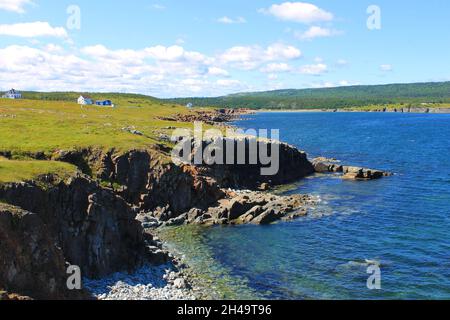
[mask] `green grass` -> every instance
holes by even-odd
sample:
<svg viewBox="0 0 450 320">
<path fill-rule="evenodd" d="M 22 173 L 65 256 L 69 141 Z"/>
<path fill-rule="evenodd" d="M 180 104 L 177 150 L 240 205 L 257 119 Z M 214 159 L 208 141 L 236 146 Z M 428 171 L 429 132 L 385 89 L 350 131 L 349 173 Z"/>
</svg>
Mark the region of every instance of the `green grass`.
<svg viewBox="0 0 450 320">
<path fill-rule="evenodd" d="M 27 161 L 7 160 L 0 157 L 0 183 L 5 183 L 23 181 L 28 181 L 36 179 L 40 176 L 50 174 L 57 176 L 63 179 L 74 174 L 77 170 L 77 168 L 71 164 L 53 161 Z"/>
<path fill-rule="evenodd" d="M 193 124 L 170 121 L 163 121 L 158 118 L 193 112 L 182 106 L 163 103 L 153 98 L 139 95 L 96 95 L 97 98 L 111 98 L 117 108 L 112 108 L 93 106 L 81 106 L 71 101 L 54 101 L 55 96 L 47 93 L 46 100 L 18 100 L 0 99 L 0 153 L 14 160 L 33 160 L 36 154 L 44 154 L 49 160 L 56 151 L 63 150 L 80 150 L 84 149 L 113 150 L 117 153 L 130 150 L 154 150 L 157 144 L 171 144 L 163 142 L 158 139 L 160 134 L 172 135 L 172 127 L 181 128 L 192 128 Z M 10 162 L 1 161 L 0 182 L 20 181 L 24 179 L 29 179 L 40 174 L 51 173 L 52 167 L 56 170 L 69 168 L 54 162 L 20 161 Z M 142 132 L 142 136 L 133 134 L 122 129 L 128 127 L 132 127 L 136 130 Z M 70 96 L 62 95 L 61 99 L 76 97 L 80 95 L 73 92 Z"/>
<path fill-rule="evenodd" d="M 157 142 L 160 133 L 169 133 L 166 127 L 190 127 L 190 124 L 159 120 L 158 118 L 175 114 L 189 112 L 186 108 L 174 105 L 168 105 L 141 98 L 133 98 L 116 98 L 114 102 L 118 108 L 109 108 L 93 106 L 86 106 L 82 108 L 74 102 L 27 100 L 12 100 L 0 99 L 0 152 L 10 152 L 15 155 L 24 155 L 31 153 L 43 152 L 47 154 L 61 149 L 66 150 L 93 147 L 118 150 L 145 149 L 152 148 Z M 126 127 L 133 127 L 144 134 L 143 136 L 134 135 L 121 129 Z"/>
</svg>

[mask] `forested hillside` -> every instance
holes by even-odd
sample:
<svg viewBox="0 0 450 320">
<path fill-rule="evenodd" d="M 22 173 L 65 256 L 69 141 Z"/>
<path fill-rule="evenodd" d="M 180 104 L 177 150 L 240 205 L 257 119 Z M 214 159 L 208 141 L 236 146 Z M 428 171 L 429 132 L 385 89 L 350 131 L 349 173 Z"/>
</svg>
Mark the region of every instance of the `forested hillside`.
<svg viewBox="0 0 450 320">
<path fill-rule="evenodd" d="M 436 82 L 433 83 L 397 84 L 366 86 L 356 86 L 316 89 L 294 89 L 248 93 L 243 93 L 214 98 L 188 98 L 170 99 L 166 100 L 174 103 L 183 104 L 193 103 L 196 106 L 212 106 L 238 108 L 273 109 L 312 109 L 316 108 L 327 109 L 392 104 L 417 105 L 423 103 L 433 103 L 437 104 L 450 103 L 450 82 Z"/>
</svg>

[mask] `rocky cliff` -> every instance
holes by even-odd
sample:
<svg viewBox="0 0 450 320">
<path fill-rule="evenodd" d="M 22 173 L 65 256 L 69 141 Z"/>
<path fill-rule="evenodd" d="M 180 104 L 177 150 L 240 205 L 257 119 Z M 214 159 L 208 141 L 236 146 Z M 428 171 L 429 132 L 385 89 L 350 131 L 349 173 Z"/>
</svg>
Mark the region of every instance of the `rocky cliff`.
<svg viewBox="0 0 450 320">
<path fill-rule="evenodd" d="M 75 164 L 81 171 L 65 181 L 53 176 L 42 176 L 34 181 L 0 184 L 0 230 L 0 289 L 39 299 L 75 299 L 88 297 L 83 291 L 69 291 L 66 286 L 68 264 L 79 266 L 84 277 L 96 278 L 105 276 L 115 272 L 132 270 L 146 262 L 159 264 L 167 262 L 167 254 L 161 250 L 161 244 L 153 240 L 151 233 L 136 218 L 150 215 L 161 221 L 177 221 L 206 224 L 225 223 L 268 223 L 281 219 L 290 219 L 306 214 L 304 207 L 309 200 L 305 197 L 277 197 L 254 192 L 259 189 L 295 181 L 314 172 L 314 168 L 304 153 L 289 145 L 279 143 L 280 150 L 279 165 L 280 170 L 273 176 L 261 176 L 262 163 L 247 165 L 174 165 L 169 159 L 168 151 L 161 146 L 155 146 L 147 150 L 109 151 L 92 148 L 77 150 L 57 150 L 53 155 L 37 154 L 36 158 L 43 160 L 55 160 Z M 209 113 L 199 115 L 202 119 L 206 117 L 215 123 L 228 121 L 237 117 L 238 113 L 221 110 L 212 119 Z M 246 193 L 232 192 L 227 188 L 255 190 Z"/>
<path fill-rule="evenodd" d="M 62 249 L 57 244 L 57 240 L 39 215 L 11 206 L 0 203 L 0 285 L 8 291 L 20 292 L 22 296 L 31 296 L 38 299 L 58 299 L 69 298 L 74 299 L 87 297 L 77 291 L 68 291 L 65 285 L 66 281 L 65 277 L 66 263 Z"/>
</svg>

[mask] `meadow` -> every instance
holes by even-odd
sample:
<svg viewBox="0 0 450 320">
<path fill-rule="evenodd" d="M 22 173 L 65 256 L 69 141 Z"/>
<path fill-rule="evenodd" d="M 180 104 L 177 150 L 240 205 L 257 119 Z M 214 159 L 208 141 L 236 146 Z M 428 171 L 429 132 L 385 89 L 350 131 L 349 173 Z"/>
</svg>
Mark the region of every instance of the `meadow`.
<svg viewBox="0 0 450 320">
<path fill-rule="evenodd" d="M 137 149 L 142 150 L 152 150 L 156 145 L 170 144 L 159 139 L 160 134 L 166 134 L 170 136 L 172 129 L 193 126 L 187 123 L 160 120 L 161 117 L 169 117 L 175 114 L 182 114 L 190 112 L 187 108 L 178 105 L 164 104 L 153 99 L 151 97 L 115 94 L 113 100 L 116 107 L 81 106 L 71 101 L 45 100 L 34 100 L 28 99 L 18 100 L 0 99 L 0 154 L 9 158 L 0 160 L 0 182 L 20 181 L 33 178 L 41 174 L 66 172 L 74 169 L 62 163 L 46 161 L 35 161 L 36 158 L 50 159 L 52 154 L 59 150 L 78 150 L 92 148 L 118 152 Z"/>
</svg>

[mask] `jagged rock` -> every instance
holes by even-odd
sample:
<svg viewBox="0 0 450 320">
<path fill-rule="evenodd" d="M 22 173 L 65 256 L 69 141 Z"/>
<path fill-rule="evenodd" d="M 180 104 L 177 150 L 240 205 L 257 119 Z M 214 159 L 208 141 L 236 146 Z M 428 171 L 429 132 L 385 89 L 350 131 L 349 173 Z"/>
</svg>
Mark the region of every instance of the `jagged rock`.
<svg viewBox="0 0 450 320">
<path fill-rule="evenodd" d="M 301 151 L 294 147 L 287 144 L 274 141 L 261 139 L 257 142 L 260 149 L 272 150 L 279 148 L 278 170 L 272 175 L 262 175 L 262 169 L 268 166 L 261 164 L 261 159 L 257 159 L 256 164 L 249 164 L 249 151 L 253 138 L 245 137 L 236 137 L 238 138 L 214 139 L 203 141 L 202 149 L 206 149 L 213 143 L 219 143 L 225 145 L 234 145 L 234 149 L 237 150 L 239 145 L 244 146 L 246 155 L 246 164 L 240 164 L 235 153 L 233 164 L 226 164 L 200 165 L 198 166 L 204 175 L 214 178 L 219 186 L 223 188 L 233 188 L 257 190 L 264 184 L 264 187 L 286 184 L 300 179 L 314 173 L 314 168 L 308 160 L 305 152 Z M 224 148 L 222 163 L 227 163 L 227 148 Z M 199 151 L 198 146 L 192 153 L 191 158 Z"/>
<path fill-rule="evenodd" d="M 17 292 L 21 294 L 14 296 L 4 293 L 2 299 L 19 299 L 24 296 L 28 296 L 38 299 L 74 299 L 89 298 L 88 294 L 83 291 L 71 291 L 67 289 L 66 283 L 67 279 L 65 258 L 63 250 L 58 246 L 56 237 L 46 225 L 39 215 L 16 207 L 0 204 L 0 286 L 11 292 Z"/>
<path fill-rule="evenodd" d="M 188 219 L 190 220 L 194 220 L 200 216 L 202 215 L 202 211 L 201 210 L 197 208 L 195 208 L 191 209 L 188 213 Z"/>
<path fill-rule="evenodd" d="M 32 183 L 0 185 L 0 198 L 7 202 L 31 212 L 36 213 L 49 229 L 49 233 L 55 237 L 55 241 L 64 253 L 65 259 L 70 263 L 80 267 L 84 276 L 93 277 L 100 277 L 118 271 L 131 269 L 142 263 L 145 249 L 142 226 L 135 218 L 134 210 L 121 198 L 114 194 L 112 190 L 102 189 L 94 182 L 83 176 L 77 176 L 55 186 L 41 187 Z"/>
<path fill-rule="evenodd" d="M 182 225 L 186 222 L 187 218 L 187 214 L 183 214 L 185 215 L 181 215 L 175 218 L 173 218 L 167 221 L 164 225 L 167 226 L 178 226 Z"/>
<path fill-rule="evenodd" d="M 368 169 L 359 167 L 349 166 L 344 166 L 340 165 L 338 160 L 333 159 L 329 159 L 321 157 L 315 159 L 312 161 L 314 169 L 317 173 L 343 173 L 342 178 L 346 180 L 370 180 L 379 179 L 383 177 L 391 176 L 391 173 L 378 170 Z"/>
<path fill-rule="evenodd" d="M 391 176 L 392 174 L 388 172 L 384 172 L 379 170 L 368 169 L 357 167 L 352 167 L 344 166 L 343 169 L 343 179 L 350 180 L 370 180 L 379 179 L 383 177 Z"/>
<path fill-rule="evenodd" d="M 251 219 L 251 223 L 256 224 L 269 224 L 278 220 L 280 216 L 281 213 L 280 212 L 273 209 L 269 209 L 264 212 L 256 217 L 252 220 Z"/>
<path fill-rule="evenodd" d="M 308 196 L 298 195 L 286 197 L 259 192 L 246 191 L 244 192 L 229 192 L 227 198 L 220 201 L 218 206 L 210 208 L 201 216 L 197 217 L 194 221 L 188 218 L 187 222 L 193 224 L 213 225 L 230 224 L 245 224 L 249 223 L 262 224 L 267 224 L 284 218 L 290 215 L 290 219 L 297 217 L 306 215 L 306 210 L 312 199 Z"/>
</svg>

